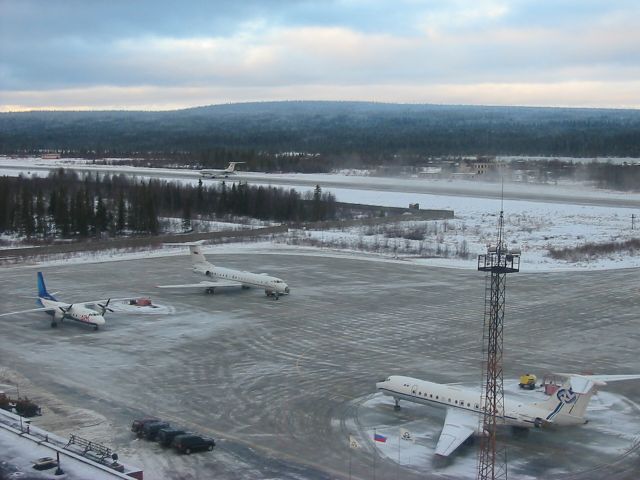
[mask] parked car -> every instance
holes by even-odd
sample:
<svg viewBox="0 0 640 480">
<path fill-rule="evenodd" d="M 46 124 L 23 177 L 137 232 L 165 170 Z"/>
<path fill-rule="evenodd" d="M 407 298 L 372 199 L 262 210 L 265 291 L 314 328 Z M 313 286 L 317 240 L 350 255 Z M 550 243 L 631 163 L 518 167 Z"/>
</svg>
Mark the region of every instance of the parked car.
<svg viewBox="0 0 640 480">
<path fill-rule="evenodd" d="M 142 430 L 145 424 L 153 422 L 157 422 L 161 420 L 160 419 L 152 417 L 146 417 L 142 419 L 137 419 L 132 422 L 131 429 L 132 432 L 137 434 L 138 438 L 142 436 Z"/>
<path fill-rule="evenodd" d="M 187 432 L 183 430 L 172 428 L 163 428 L 158 431 L 157 435 L 157 439 L 161 446 L 165 447 L 169 447 L 176 436 L 181 435 L 187 434 Z"/>
<path fill-rule="evenodd" d="M 204 450 L 212 451 L 215 446 L 215 442 L 213 439 L 204 437 L 197 435 L 185 434 L 187 435 L 179 435 L 175 437 L 172 442 L 172 445 L 177 451 L 188 455 L 195 451 Z"/>
<path fill-rule="evenodd" d="M 43 457 L 38 459 L 33 462 L 33 468 L 40 471 L 50 469 L 58 466 L 58 461 L 50 457 Z"/>
<path fill-rule="evenodd" d="M 154 422 L 149 422 L 144 425 L 142 429 L 142 437 L 148 440 L 152 441 L 156 440 L 157 433 L 161 429 L 170 428 L 170 424 L 166 422 L 160 421 Z"/>
</svg>

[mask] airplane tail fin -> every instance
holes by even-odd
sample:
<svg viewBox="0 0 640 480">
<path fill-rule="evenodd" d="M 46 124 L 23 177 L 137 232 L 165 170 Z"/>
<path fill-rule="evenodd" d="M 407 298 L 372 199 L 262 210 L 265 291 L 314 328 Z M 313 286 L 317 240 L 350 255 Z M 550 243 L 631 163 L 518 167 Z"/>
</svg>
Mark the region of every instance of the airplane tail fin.
<svg viewBox="0 0 640 480">
<path fill-rule="evenodd" d="M 241 164 L 246 162 L 229 162 L 229 163 L 228 167 L 224 170 L 226 173 L 231 173 L 235 172 L 236 165 Z"/>
<path fill-rule="evenodd" d="M 189 245 L 191 259 L 194 267 L 204 264 L 209 264 L 202 252 L 202 248 L 201 245 L 195 245 L 191 244 L 193 245 Z"/>
<path fill-rule="evenodd" d="M 554 394 L 542 402 L 538 402 L 534 405 L 547 409 L 548 413 L 543 420 L 566 424 L 578 424 L 585 423 L 584 416 L 590 400 L 592 396 L 596 393 L 599 386 L 606 386 L 606 382 L 637 379 L 640 379 L 640 375 L 580 375 L 558 374 L 561 375 L 566 375 L 567 378 Z"/>
<path fill-rule="evenodd" d="M 37 272 L 38 297 L 40 298 L 44 298 L 55 301 L 57 300 L 47 291 L 44 279 L 42 272 Z"/>
</svg>

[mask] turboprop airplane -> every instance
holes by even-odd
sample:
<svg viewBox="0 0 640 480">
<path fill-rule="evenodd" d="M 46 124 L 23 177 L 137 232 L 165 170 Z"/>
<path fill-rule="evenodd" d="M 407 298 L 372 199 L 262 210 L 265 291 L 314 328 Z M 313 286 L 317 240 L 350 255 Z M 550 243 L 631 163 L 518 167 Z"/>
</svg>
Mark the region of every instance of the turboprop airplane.
<svg viewBox="0 0 640 480">
<path fill-rule="evenodd" d="M 202 177 L 209 178 L 218 178 L 222 177 L 226 178 L 230 175 L 236 175 L 235 169 L 236 165 L 241 164 L 247 162 L 229 162 L 228 168 L 222 169 L 204 169 L 199 172 Z"/>
<path fill-rule="evenodd" d="M 36 303 L 41 306 L 38 308 L 6 313 L 1 316 L 40 311 L 46 312 L 52 317 L 51 322 L 51 327 L 54 328 L 65 319 L 73 320 L 85 324 L 93 326 L 96 331 L 100 326 L 105 324 L 104 314 L 108 311 L 114 312 L 108 305 L 112 299 L 75 303 L 71 304 L 60 301 L 47 291 L 42 272 L 37 272 L 38 290 L 38 295 Z M 96 306 L 100 310 L 94 310 L 88 306 Z"/>
<path fill-rule="evenodd" d="M 436 445 L 435 454 L 446 457 L 455 451 L 467 438 L 480 431 L 480 416 L 482 412 L 479 392 L 450 385 L 434 383 L 404 376 L 390 376 L 385 380 L 376 384 L 377 389 L 395 399 L 395 408 L 399 409 L 399 400 L 405 400 L 421 404 L 444 407 L 447 411 L 443 429 Z M 504 425 L 529 428 L 538 428 L 552 425 L 559 426 L 578 425 L 586 423 L 585 412 L 592 396 L 600 386 L 606 386 L 606 382 L 639 379 L 640 375 L 590 375 L 556 374 L 565 378 L 553 395 L 544 395 L 536 401 L 525 402 L 521 397 L 517 399 L 504 397 L 504 415 L 499 418 Z"/>
<path fill-rule="evenodd" d="M 201 274 L 212 279 L 211 281 L 204 281 L 194 284 L 172 285 L 166 285 L 158 286 L 158 288 L 204 288 L 206 293 L 213 294 L 217 288 L 235 286 L 241 286 L 245 288 L 253 287 L 264 288 L 266 295 L 278 299 L 280 295 L 289 294 L 290 290 L 288 286 L 282 279 L 261 273 L 260 274 L 226 268 L 215 266 L 207 261 L 201 249 L 202 242 L 189 243 L 175 244 L 173 245 L 180 245 L 189 246 L 194 272 Z"/>
</svg>

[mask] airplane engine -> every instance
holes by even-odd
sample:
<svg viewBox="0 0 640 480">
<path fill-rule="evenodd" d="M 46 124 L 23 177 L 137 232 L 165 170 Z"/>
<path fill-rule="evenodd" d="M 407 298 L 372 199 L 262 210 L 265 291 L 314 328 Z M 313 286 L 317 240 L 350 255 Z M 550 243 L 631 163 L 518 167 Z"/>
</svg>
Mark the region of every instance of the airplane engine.
<svg viewBox="0 0 640 480">
<path fill-rule="evenodd" d="M 60 310 L 56 310 L 53 314 L 53 317 L 51 323 L 51 327 L 53 328 L 57 327 L 58 322 L 61 322 L 65 317 L 66 313 Z"/>
</svg>

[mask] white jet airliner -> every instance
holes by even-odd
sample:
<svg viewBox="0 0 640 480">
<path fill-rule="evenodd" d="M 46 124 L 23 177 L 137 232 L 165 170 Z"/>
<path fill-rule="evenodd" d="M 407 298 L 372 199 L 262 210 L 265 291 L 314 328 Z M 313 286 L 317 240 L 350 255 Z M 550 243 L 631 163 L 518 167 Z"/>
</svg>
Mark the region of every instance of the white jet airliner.
<svg viewBox="0 0 640 480">
<path fill-rule="evenodd" d="M 39 308 L 7 313 L 0 315 L 2 316 L 39 311 L 47 312 L 52 317 L 51 322 L 51 327 L 57 327 L 58 323 L 66 319 L 72 320 L 93 326 L 96 331 L 100 326 L 105 324 L 104 315 L 106 311 L 114 311 L 108 307 L 111 299 L 75 303 L 71 304 L 57 300 L 54 296 L 47 291 L 42 272 L 37 272 L 38 290 L 38 295 L 36 303 L 41 306 Z M 98 307 L 100 310 L 93 310 L 90 306 Z"/>
<path fill-rule="evenodd" d="M 230 175 L 236 175 L 235 169 L 236 165 L 241 164 L 247 162 L 229 162 L 228 168 L 222 169 L 204 169 L 199 172 L 202 177 L 209 178 L 218 178 L 222 177 L 226 178 Z"/>
<path fill-rule="evenodd" d="M 479 392 L 450 385 L 430 382 L 403 376 L 390 376 L 385 380 L 376 384 L 377 389 L 394 398 L 396 408 L 399 408 L 399 400 L 405 400 L 421 404 L 443 407 L 447 409 L 444 426 L 436 446 L 435 453 L 444 457 L 448 456 L 473 434 L 480 432 L 480 416 L 482 412 Z M 562 426 L 583 424 L 588 422 L 584 417 L 589 402 L 597 387 L 606 385 L 606 382 L 625 380 L 640 379 L 640 375 L 587 375 L 557 374 L 565 377 L 565 381 L 552 396 L 544 395 L 537 401 L 525 401 L 518 399 L 504 397 L 504 415 L 500 419 L 505 425 L 528 428 L 552 425 Z"/>
<path fill-rule="evenodd" d="M 215 266 L 207 261 L 201 249 L 201 242 L 179 244 L 189 246 L 194 272 L 201 274 L 212 279 L 211 281 L 203 281 L 195 284 L 173 285 L 166 285 L 158 286 L 158 288 L 204 288 L 207 293 L 213 294 L 216 288 L 235 286 L 241 286 L 245 288 L 253 287 L 264 288 L 266 295 L 273 297 L 277 300 L 281 294 L 289 294 L 290 290 L 288 286 L 282 279 L 264 274 L 260 274 Z"/>
</svg>

